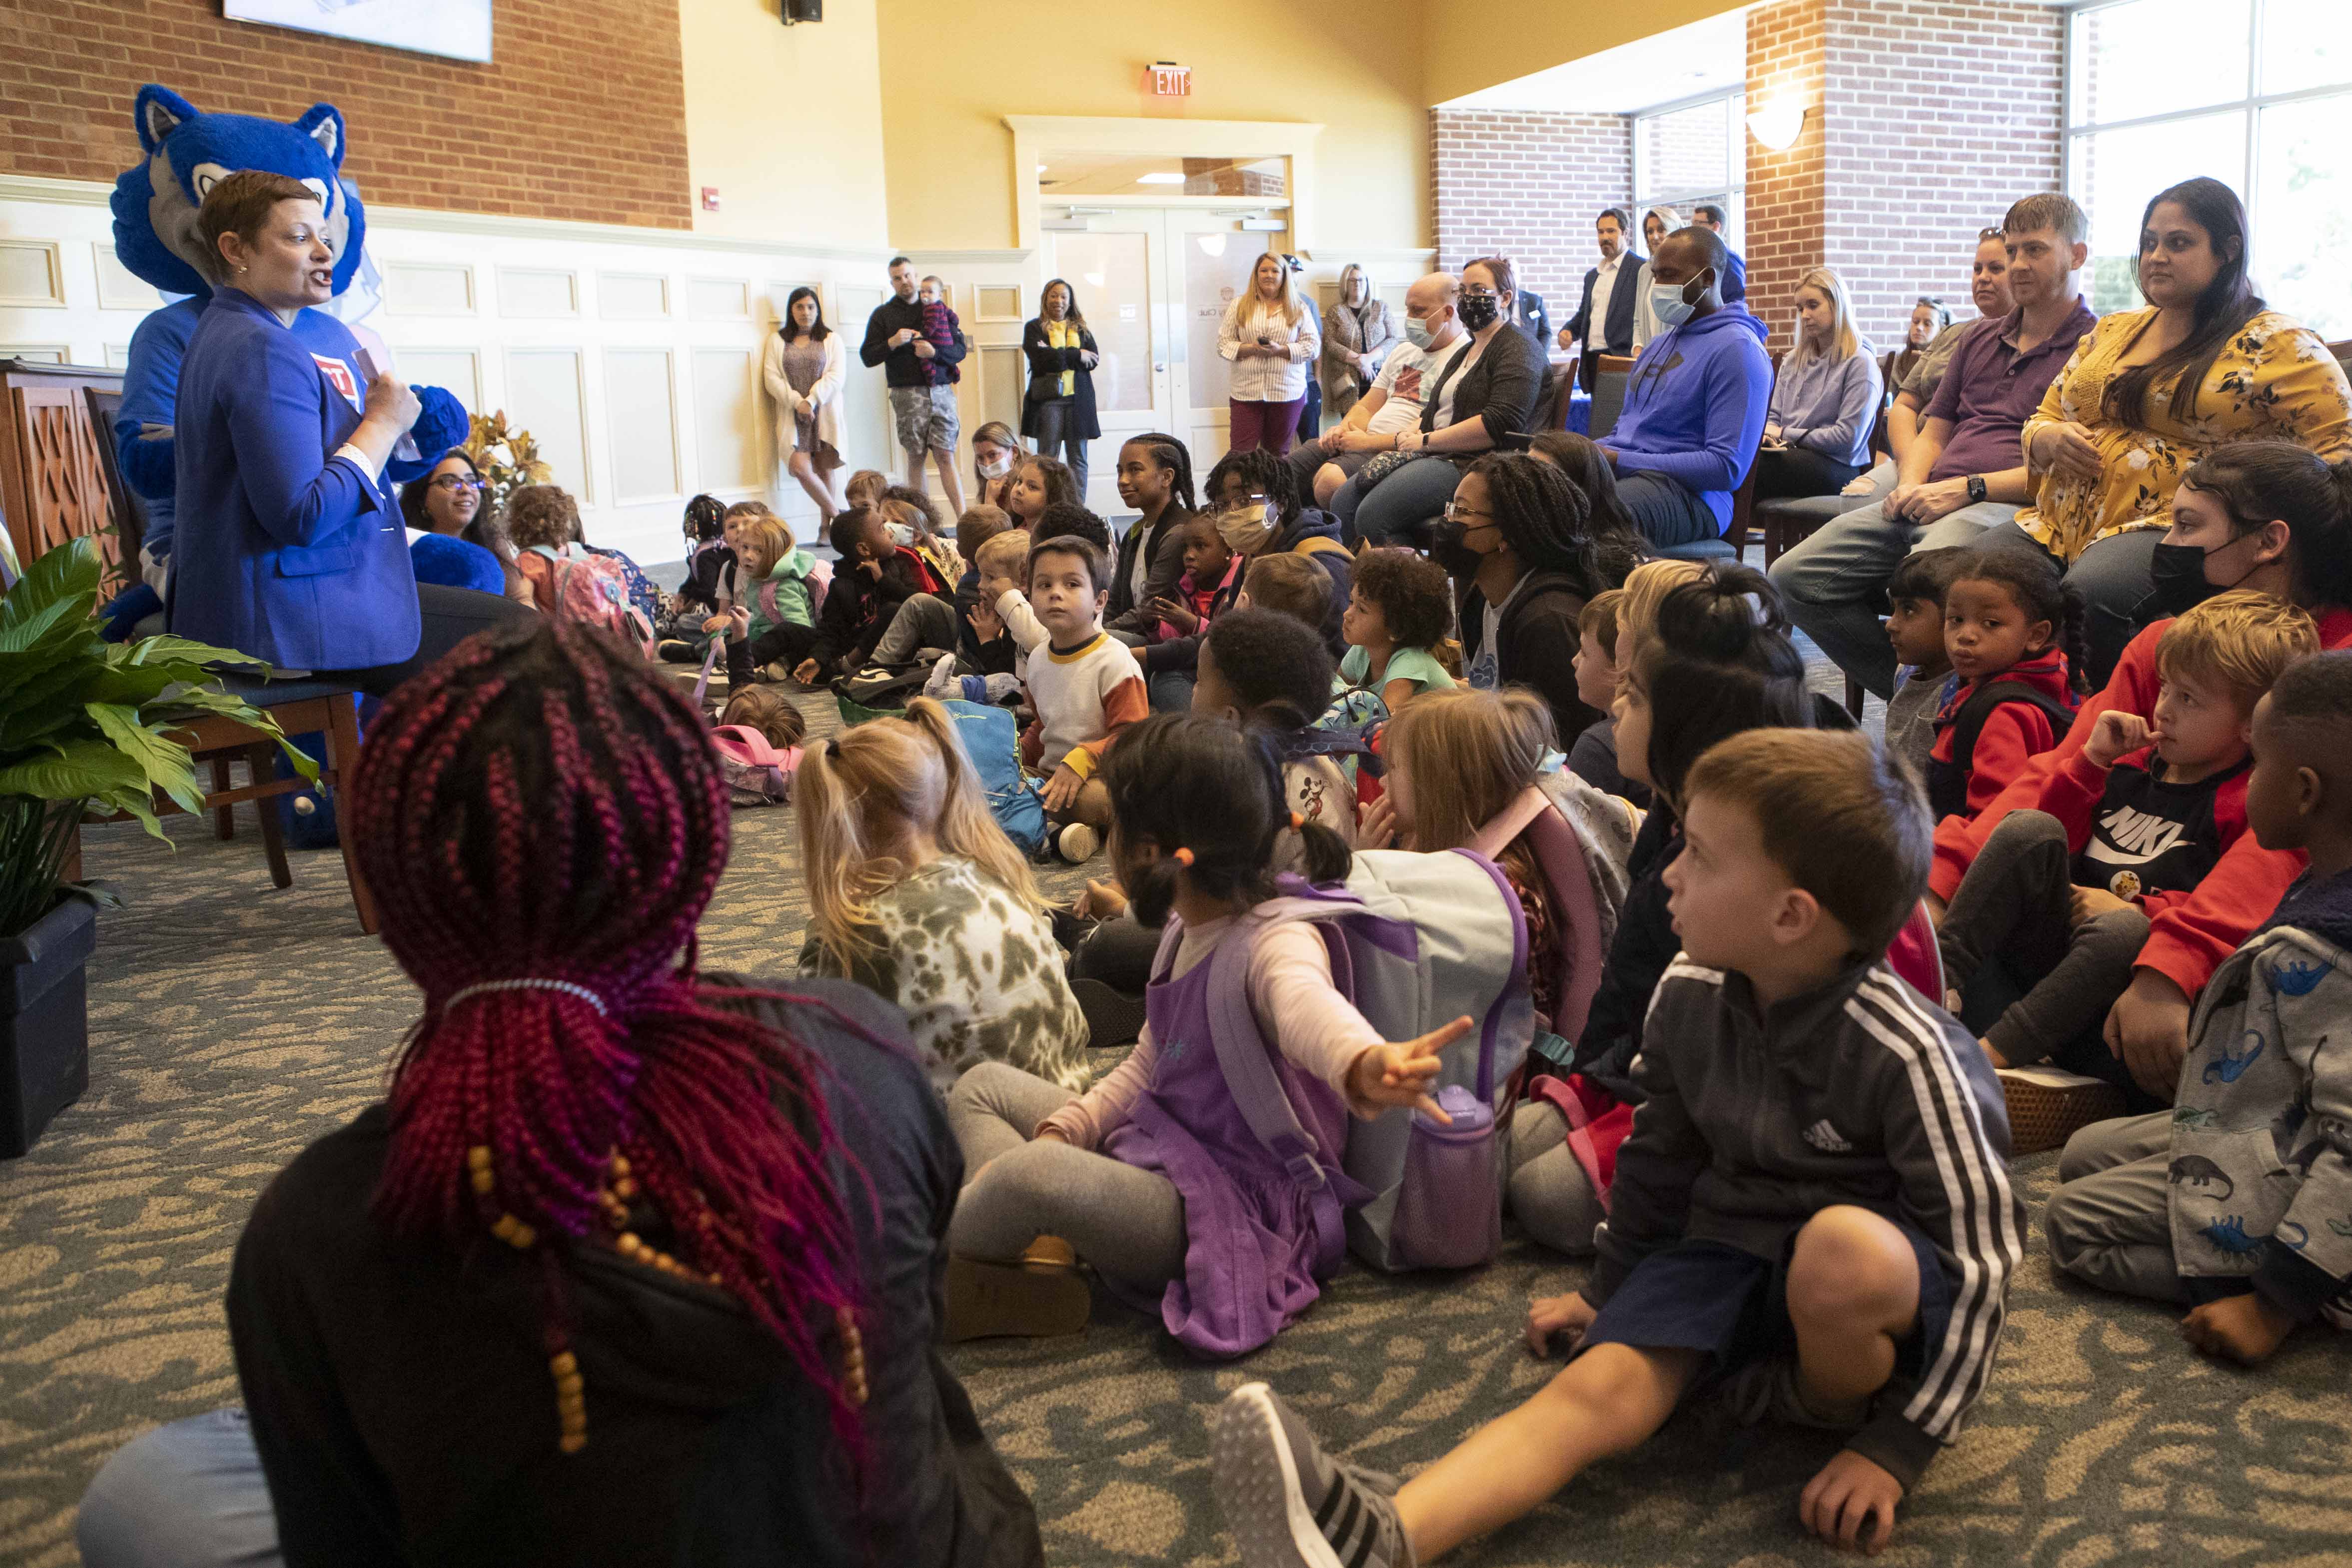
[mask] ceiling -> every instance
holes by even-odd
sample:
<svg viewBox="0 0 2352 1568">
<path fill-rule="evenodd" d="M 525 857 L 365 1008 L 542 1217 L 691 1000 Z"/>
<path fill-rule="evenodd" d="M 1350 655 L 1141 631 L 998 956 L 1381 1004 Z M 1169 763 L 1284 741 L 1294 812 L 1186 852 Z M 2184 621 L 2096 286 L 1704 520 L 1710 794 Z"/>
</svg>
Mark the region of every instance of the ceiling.
<svg viewBox="0 0 2352 1568">
<path fill-rule="evenodd" d="M 1622 114 L 1741 86 L 1746 77 L 1746 11 L 1733 10 L 1644 37 L 1446 101 L 1439 108 Z"/>
</svg>

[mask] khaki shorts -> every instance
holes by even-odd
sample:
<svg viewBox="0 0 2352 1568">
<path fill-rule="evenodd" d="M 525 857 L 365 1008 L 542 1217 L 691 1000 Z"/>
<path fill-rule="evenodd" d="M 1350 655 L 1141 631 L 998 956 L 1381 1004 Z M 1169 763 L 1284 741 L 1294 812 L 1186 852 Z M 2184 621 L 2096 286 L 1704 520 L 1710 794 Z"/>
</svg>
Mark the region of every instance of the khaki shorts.
<svg viewBox="0 0 2352 1568">
<path fill-rule="evenodd" d="M 888 389 L 898 439 L 903 449 L 911 454 L 931 451 L 953 452 L 959 439 L 960 428 L 955 389 L 951 384 L 925 387 L 892 387 Z"/>
</svg>

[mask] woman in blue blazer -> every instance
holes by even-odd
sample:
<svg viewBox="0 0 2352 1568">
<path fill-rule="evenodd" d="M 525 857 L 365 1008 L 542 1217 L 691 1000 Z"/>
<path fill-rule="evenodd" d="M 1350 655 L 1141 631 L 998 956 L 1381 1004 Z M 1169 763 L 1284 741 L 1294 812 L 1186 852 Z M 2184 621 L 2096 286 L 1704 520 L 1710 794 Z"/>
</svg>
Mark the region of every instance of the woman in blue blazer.
<svg viewBox="0 0 2352 1568">
<path fill-rule="evenodd" d="M 478 627 L 523 611 L 493 595 L 415 583 L 403 521 L 384 470 L 422 409 L 417 395 L 389 374 L 373 374 L 361 345 L 337 322 L 298 340 L 290 327 L 296 314 L 331 298 L 333 258 L 319 198 L 310 186 L 264 171 L 244 171 L 224 179 L 208 193 L 198 219 L 210 253 L 221 258 L 219 282 L 187 348 L 175 416 L 177 531 L 168 612 L 173 633 L 260 657 L 279 669 L 319 672 L 380 695 Z"/>
</svg>

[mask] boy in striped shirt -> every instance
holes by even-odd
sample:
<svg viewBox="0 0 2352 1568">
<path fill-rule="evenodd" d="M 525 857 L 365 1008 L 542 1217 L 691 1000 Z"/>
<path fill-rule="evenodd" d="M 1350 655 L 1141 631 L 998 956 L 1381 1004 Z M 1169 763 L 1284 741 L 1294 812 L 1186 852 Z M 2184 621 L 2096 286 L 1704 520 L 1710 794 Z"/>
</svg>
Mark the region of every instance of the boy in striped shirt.
<svg viewBox="0 0 2352 1568">
<path fill-rule="evenodd" d="M 1237 1389 L 1220 1412 L 1213 1449 L 1217 1492 L 1248 1564 L 1338 1562 L 1391 1568 L 1423 1562 L 1530 1511 L 1593 1461 L 1639 1447 L 1691 1393 L 1725 1401 L 1741 1420 L 1790 1420 L 1848 1433 L 1845 1446 L 1802 1489 L 1800 1516 L 1824 1541 L 1876 1552 L 1891 1536 L 1897 1503 L 1958 1427 L 1989 1378 L 2026 1222 L 2003 1169 L 2010 1142 L 2001 1093 L 1982 1054 L 1959 1025 L 1895 975 L 1882 956 L 1926 888 L 1933 825 L 1915 778 L 1866 735 L 1768 728 L 1726 740 L 1701 757 L 1685 781 L 1685 849 L 1666 876 L 1682 954 L 1657 986 L 1633 1075 L 1645 1095 L 1622 1148 L 1593 1275 L 1580 1291 L 1532 1303 L 1527 1328 L 1531 1349 L 1565 1335 L 1576 1356 L 1539 1394 L 1475 1435 L 1391 1497 L 1369 1473 L 1335 1461 L 1263 1383 Z"/>
</svg>

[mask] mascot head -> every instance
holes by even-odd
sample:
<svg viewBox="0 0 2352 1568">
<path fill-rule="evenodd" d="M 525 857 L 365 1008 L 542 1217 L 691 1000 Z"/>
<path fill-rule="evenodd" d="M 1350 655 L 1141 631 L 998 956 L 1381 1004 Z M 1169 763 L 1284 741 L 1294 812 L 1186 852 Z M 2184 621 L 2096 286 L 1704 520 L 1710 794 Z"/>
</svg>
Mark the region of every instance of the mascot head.
<svg viewBox="0 0 2352 1568">
<path fill-rule="evenodd" d="M 208 295 L 218 258 L 207 257 L 196 219 L 205 195 L 220 180 L 241 170 L 260 169 L 291 177 L 311 187 L 320 197 L 335 254 L 334 288 L 340 295 L 362 267 L 365 215 L 353 188 L 339 177 L 345 140 L 342 115 L 331 104 L 318 103 L 290 124 L 241 114 L 204 113 L 165 88 L 148 84 L 136 96 L 133 119 L 144 158 L 119 177 L 110 201 L 118 258 L 131 273 L 166 293 Z"/>
</svg>

